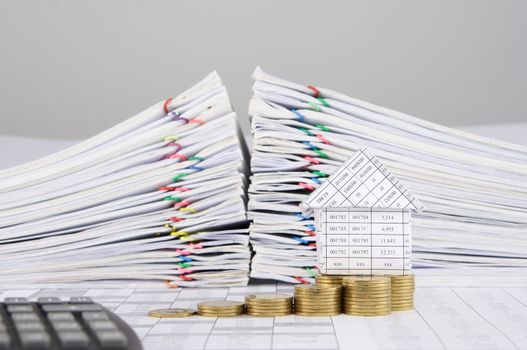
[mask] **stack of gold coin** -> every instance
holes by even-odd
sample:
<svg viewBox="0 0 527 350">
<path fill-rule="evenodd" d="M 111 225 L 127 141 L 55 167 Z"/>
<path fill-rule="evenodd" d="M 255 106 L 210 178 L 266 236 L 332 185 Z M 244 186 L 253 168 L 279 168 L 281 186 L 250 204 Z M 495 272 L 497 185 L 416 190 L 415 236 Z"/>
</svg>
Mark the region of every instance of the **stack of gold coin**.
<svg viewBox="0 0 527 350">
<path fill-rule="evenodd" d="M 342 279 L 348 276 L 342 275 L 334 275 L 320 274 L 316 274 L 315 277 L 316 285 L 327 286 L 338 286 L 342 285 Z"/>
<path fill-rule="evenodd" d="M 198 314 L 202 316 L 215 317 L 230 317 L 242 315 L 244 312 L 244 303 L 235 301 L 207 301 L 198 304 Z"/>
<path fill-rule="evenodd" d="M 303 284 L 295 286 L 295 301 L 294 299 L 295 314 L 303 316 L 329 316 L 341 314 L 342 300 L 342 288 L 340 285 L 334 286 L 307 285 Z"/>
<path fill-rule="evenodd" d="M 292 314 L 293 310 L 293 298 L 291 295 L 283 294 L 254 294 L 252 295 L 248 295 L 245 299 L 247 311 L 247 314 L 251 316 L 265 316 L 269 317 L 278 316 L 284 316 Z"/>
<path fill-rule="evenodd" d="M 391 282 L 390 277 L 373 276 L 371 277 L 350 277 L 343 278 L 344 295 L 343 300 L 345 314 L 360 316 L 383 316 L 391 313 Z"/>
<path fill-rule="evenodd" d="M 415 274 L 408 274 L 410 275 L 395 276 L 391 276 L 391 295 L 392 293 L 391 303 L 392 311 L 399 311 L 412 310 L 414 306 L 415 278 Z"/>
</svg>

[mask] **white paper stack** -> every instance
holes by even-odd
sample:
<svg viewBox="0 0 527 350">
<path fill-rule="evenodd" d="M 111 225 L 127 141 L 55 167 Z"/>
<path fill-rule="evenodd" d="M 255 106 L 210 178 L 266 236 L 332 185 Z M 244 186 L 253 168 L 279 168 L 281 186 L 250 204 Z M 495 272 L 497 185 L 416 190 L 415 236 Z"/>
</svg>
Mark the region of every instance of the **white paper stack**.
<svg viewBox="0 0 527 350">
<path fill-rule="evenodd" d="M 313 218 L 301 214 L 298 205 L 303 200 L 356 151 L 365 145 L 423 202 L 428 210 L 413 217 L 413 255 L 414 267 L 446 266 L 503 266 L 512 267 L 527 266 L 527 148 L 462 132 L 352 98 L 330 90 L 292 83 L 265 73 L 258 68 L 254 74 L 253 96 L 248 110 L 252 119 L 253 147 L 251 166 L 253 175 L 249 191 L 249 217 L 254 221 L 250 228 L 251 242 L 256 253 L 253 259 L 251 276 L 258 278 L 269 278 L 292 282 L 310 282 L 315 271 L 316 250 Z"/>
<path fill-rule="evenodd" d="M 216 73 L 212 73 L 198 84 L 176 97 L 157 104 L 129 119 L 75 146 L 47 157 L 0 172 L 0 284 L 121 279 L 161 280 L 173 286 L 245 285 L 248 280 L 250 254 L 245 202 L 245 146 L 238 134 L 237 121 L 224 86 Z"/>
</svg>

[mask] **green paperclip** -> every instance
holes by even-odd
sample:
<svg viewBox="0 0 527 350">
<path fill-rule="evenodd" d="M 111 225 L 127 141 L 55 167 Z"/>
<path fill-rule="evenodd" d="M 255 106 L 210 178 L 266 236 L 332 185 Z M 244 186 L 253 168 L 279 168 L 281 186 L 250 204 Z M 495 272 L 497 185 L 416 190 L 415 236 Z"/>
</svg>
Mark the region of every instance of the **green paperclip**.
<svg viewBox="0 0 527 350">
<path fill-rule="evenodd" d="M 319 149 L 313 149 L 313 151 L 317 153 L 320 157 L 325 159 L 329 159 L 328 155 Z"/>
<path fill-rule="evenodd" d="M 308 102 L 308 103 L 313 109 L 314 110 L 318 112 L 321 112 L 320 106 L 319 105 L 312 102 Z"/>
<path fill-rule="evenodd" d="M 330 129 L 326 126 L 321 124 L 318 124 L 314 126 L 316 127 L 323 131 L 328 131 L 329 133 Z"/>
<path fill-rule="evenodd" d="M 312 171 L 311 172 L 311 173 L 320 177 L 327 177 L 330 175 L 322 171 L 314 170 Z"/>
<path fill-rule="evenodd" d="M 316 274 L 313 270 L 312 268 L 308 267 L 305 268 L 305 269 L 309 275 L 311 275 L 313 278 Z"/>
<path fill-rule="evenodd" d="M 191 161 L 192 160 L 196 160 L 203 161 L 204 159 L 204 158 L 196 156 L 194 156 L 187 159 L 187 160 Z"/>
<path fill-rule="evenodd" d="M 191 266 L 191 265 L 184 262 L 179 262 L 175 264 L 177 265 L 184 268 L 190 268 Z"/>
<path fill-rule="evenodd" d="M 330 107 L 329 103 L 323 98 L 319 98 L 321 97 L 317 98 L 321 103 L 322 105 L 326 107 Z"/>
<path fill-rule="evenodd" d="M 187 173 L 181 173 L 177 175 L 171 180 L 174 182 L 178 182 L 181 178 L 190 175 Z"/>
<path fill-rule="evenodd" d="M 314 136 L 314 135 L 310 130 L 303 128 L 298 128 L 299 130 L 303 132 L 309 136 Z"/>
<path fill-rule="evenodd" d="M 174 201 L 179 202 L 183 200 L 179 197 L 167 196 L 168 197 L 164 197 L 163 200 L 172 201 Z"/>
</svg>

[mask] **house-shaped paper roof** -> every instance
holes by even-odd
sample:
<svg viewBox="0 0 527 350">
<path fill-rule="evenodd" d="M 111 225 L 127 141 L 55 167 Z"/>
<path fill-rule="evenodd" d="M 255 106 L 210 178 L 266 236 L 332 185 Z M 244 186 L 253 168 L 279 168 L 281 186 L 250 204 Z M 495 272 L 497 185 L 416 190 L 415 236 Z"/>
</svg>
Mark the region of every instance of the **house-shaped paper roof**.
<svg viewBox="0 0 527 350">
<path fill-rule="evenodd" d="M 337 208 L 341 207 L 380 208 L 406 209 L 418 211 L 425 209 L 420 201 L 411 194 L 395 175 L 394 175 L 383 165 L 381 161 L 369 152 L 365 147 L 358 151 L 305 200 L 300 205 L 301 209 L 307 213 L 316 208 Z"/>
</svg>

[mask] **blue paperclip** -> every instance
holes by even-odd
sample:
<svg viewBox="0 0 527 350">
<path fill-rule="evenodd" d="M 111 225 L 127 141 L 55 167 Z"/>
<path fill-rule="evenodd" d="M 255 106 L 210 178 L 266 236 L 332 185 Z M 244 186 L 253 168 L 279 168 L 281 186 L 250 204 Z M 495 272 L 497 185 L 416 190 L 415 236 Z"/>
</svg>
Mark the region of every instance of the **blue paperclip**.
<svg viewBox="0 0 527 350">
<path fill-rule="evenodd" d="M 296 216 L 301 220 L 307 220 L 311 218 L 308 216 L 306 216 L 301 213 L 297 213 Z"/>
<path fill-rule="evenodd" d="M 295 109 L 291 109 L 292 112 L 297 116 L 299 121 L 303 123 L 305 122 L 305 117 L 299 112 Z"/>
</svg>

